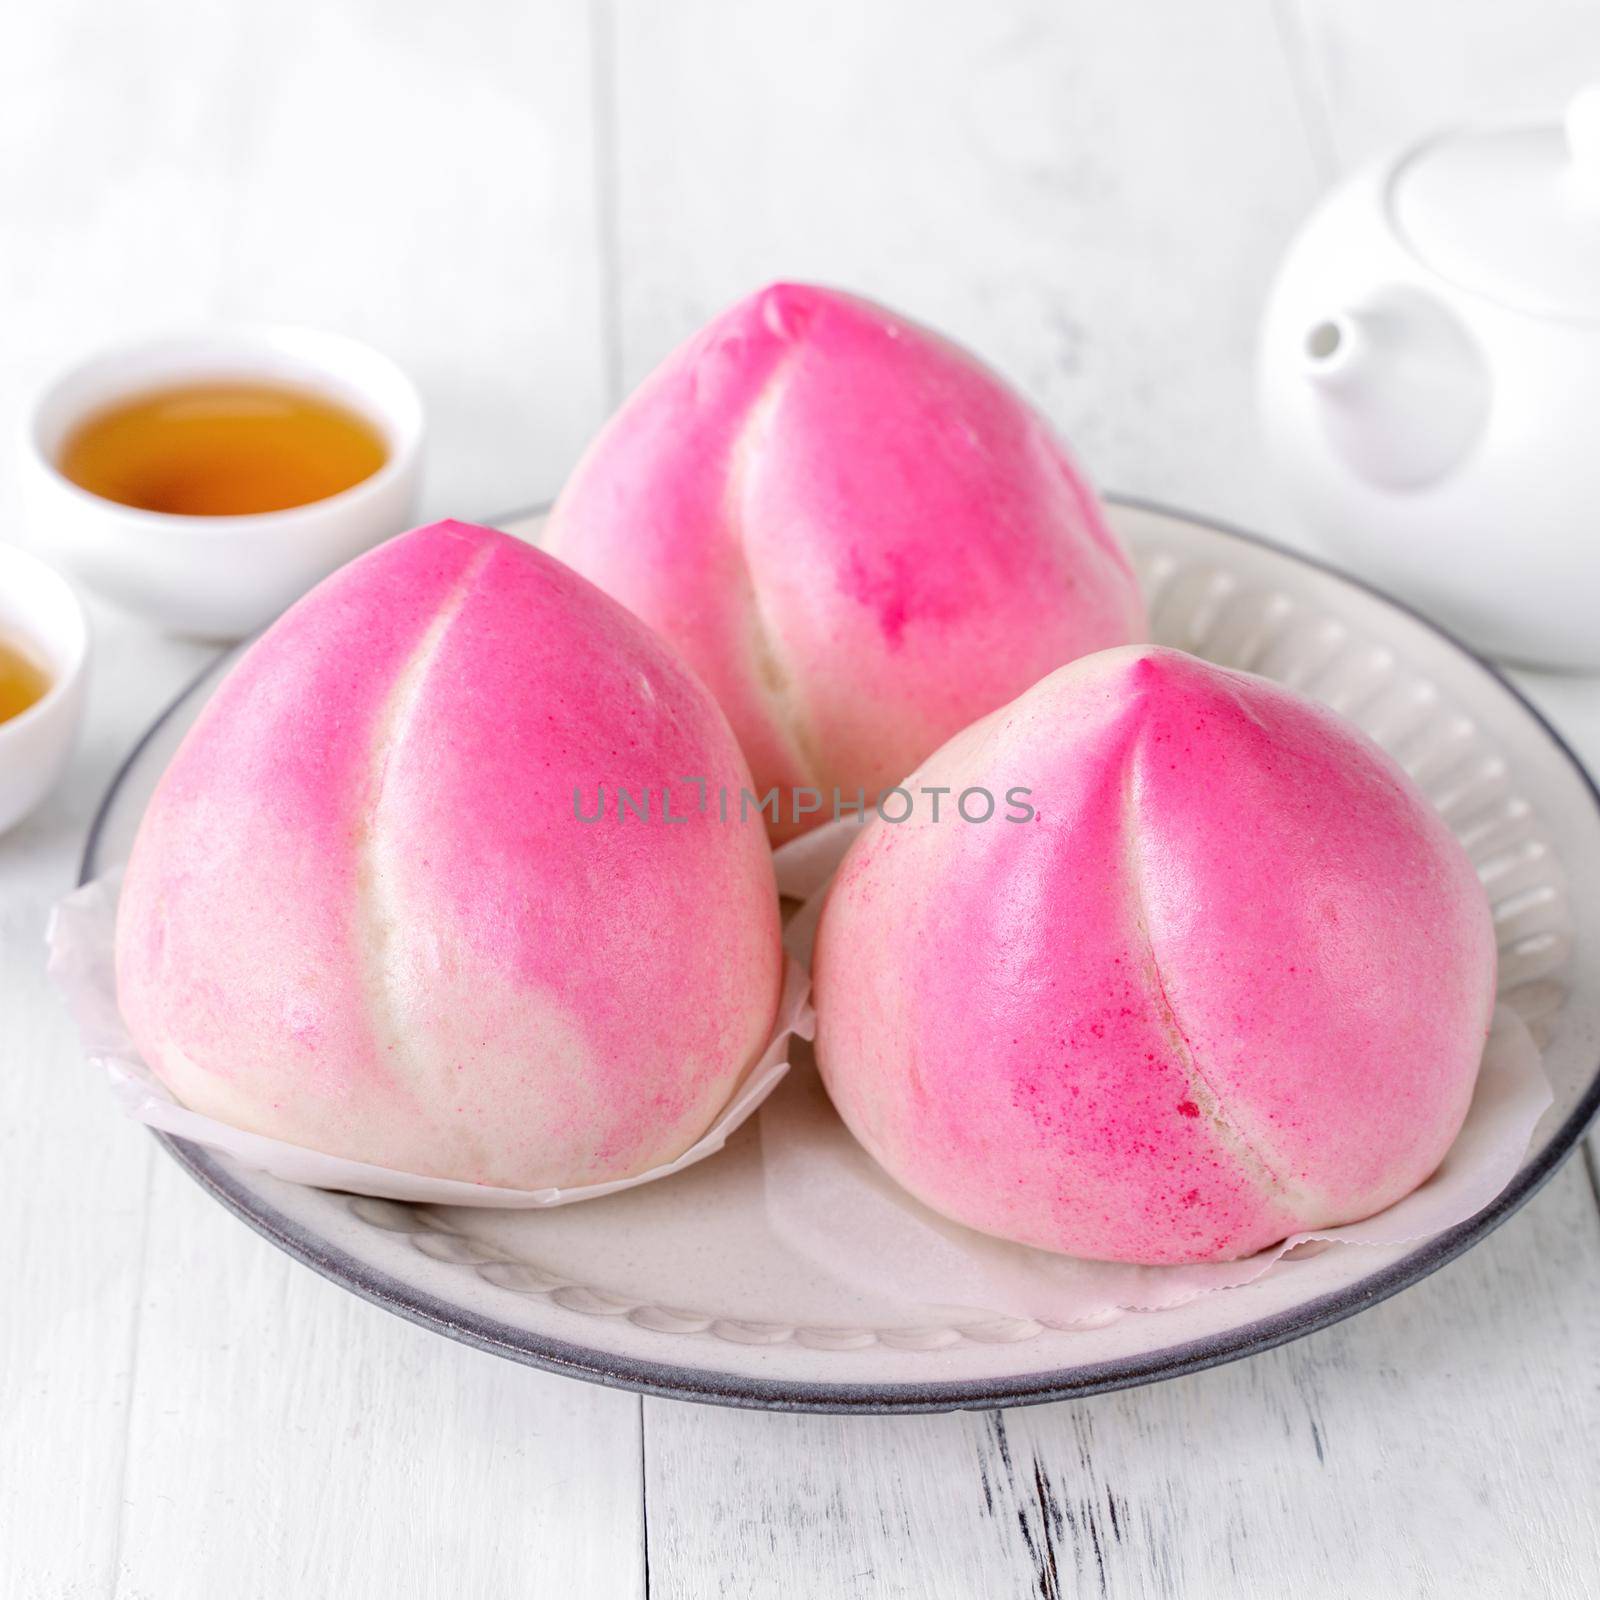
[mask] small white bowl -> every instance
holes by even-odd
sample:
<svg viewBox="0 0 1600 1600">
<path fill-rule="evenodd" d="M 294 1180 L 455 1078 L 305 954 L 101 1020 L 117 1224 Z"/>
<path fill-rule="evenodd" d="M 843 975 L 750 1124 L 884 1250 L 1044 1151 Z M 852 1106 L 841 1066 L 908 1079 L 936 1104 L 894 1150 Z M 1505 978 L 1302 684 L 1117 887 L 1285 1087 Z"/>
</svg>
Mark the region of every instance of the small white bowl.
<svg viewBox="0 0 1600 1600">
<path fill-rule="evenodd" d="M 39 546 L 58 551 L 70 569 L 103 598 L 174 633 L 231 641 L 259 629 L 323 577 L 371 545 L 410 526 L 417 500 L 424 429 L 421 399 L 407 375 L 386 356 L 346 336 L 308 329 L 244 325 L 162 338 L 110 349 L 68 370 L 45 389 L 31 409 L 23 452 L 29 521 Z M 337 495 L 286 510 L 234 516 L 190 516 L 153 512 L 108 501 L 68 481 L 55 463 L 73 426 L 109 404 L 154 389 L 190 382 L 261 379 L 293 384 L 342 402 L 375 424 L 385 439 L 388 457 L 377 473 Z"/>
<path fill-rule="evenodd" d="M 39 654 L 51 680 L 47 693 L 26 710 L 0 723 L 0 833 L 18 823 L 56 785 L 71 755 L 82 718 L 89 650 L 89 628 L 82 604 L 68 582 L 42 561 L 13 546 L 0 544 L 0 636 L 12 638 Z"/>
</svg>

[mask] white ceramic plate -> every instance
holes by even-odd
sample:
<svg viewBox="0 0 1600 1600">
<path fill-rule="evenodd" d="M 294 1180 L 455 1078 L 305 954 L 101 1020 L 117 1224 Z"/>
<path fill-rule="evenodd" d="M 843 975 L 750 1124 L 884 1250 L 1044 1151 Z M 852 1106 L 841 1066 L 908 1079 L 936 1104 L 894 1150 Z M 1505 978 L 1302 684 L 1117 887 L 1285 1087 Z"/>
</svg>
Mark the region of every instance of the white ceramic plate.
<svg viewBox="0 0 1600 1600">
<path fill-rule="evenodd" d="M 283 1249 L 358 1294 L 443 1334 L 529 1364 L 651 1393 L 765 1408 L 834 1411 L 938 1410 L 1054 1399 L 1158 1379 L 1259 1351 L 1342 1318 L 1421 1278 L 1489 1232 L 1543 1183 L 1573 1148 L 1600 1101 L 1600 795 L 1555 734 L 1503 679 L 1427 622 L 1352 581 L 1242 534 L 1150 506 L 1116 502 L 1111 516 L 1137 557 L 1158 641 L 1290 682 L 1353 717 L 1411 769 L 1472 851 L 1495 904 L 1502 956 L 1502 991 L 1540 1035 L 1556 1097 L 1514 1182 L 1485 1212 L 1417 1247 L 1338 1249 L 1283 1264 L 1257 1283 L 1156 1313 L 1128 1313 L 1100 1327 L 1059 1330 L 1004 1317 L 929 1322 L 926 1311 L 844 1290 L 783 1248 L 763 1224 L 756 1127 L 748 1124 L 721 1155 L 666 1181 L 555 1211 L 494 1213 L 419 1207 L 293 1187 L 176 1140 L 162 1142 L 209 1192 Z M 85 879 L 122 863 L 153 785 L 218 678 L 226 656 L 141 739 L 108 793 L 85 850 Z M 539 519 L 523 516 L 500 524 L 531 537 Z"/>
</svg>

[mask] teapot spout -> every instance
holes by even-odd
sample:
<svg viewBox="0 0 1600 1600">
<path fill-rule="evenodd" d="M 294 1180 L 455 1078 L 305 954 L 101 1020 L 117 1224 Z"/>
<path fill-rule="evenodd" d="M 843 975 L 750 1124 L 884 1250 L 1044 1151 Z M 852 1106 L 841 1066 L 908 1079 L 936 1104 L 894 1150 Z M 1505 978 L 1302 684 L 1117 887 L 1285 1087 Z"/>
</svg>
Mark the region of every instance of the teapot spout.
<svg viewBox="0 0 1600 1600">
<path fill-rule="evenodd" d="M 1428 294 L 1410 287 L 1390 291 L 1357 308 L 1337 310 L 1312 322 L 1303 335 L 1301 366 L 1305 380 L 1315 390 L 1318 411 L 1330 441 L 1354 471 L 1379 486 L 1415 489 L 1443 478 L 1470 453 L 1481 433 L 1489 411 L 1490 381 L 1486 363 L 1474 340 L 1450 311 Z"/>
<path fill-rule="evenodd" d="M 1338 312 L 1314 323 L 1306 332 L 1303 346 L 1302 369 L 1309 380 L 1317 386 L 1335 391 L 1350 387 L 1359 380 L 1372 355 L 1370 341 L 1364 339 L 1357 317 L 1347 312 Z"/>
</svg>

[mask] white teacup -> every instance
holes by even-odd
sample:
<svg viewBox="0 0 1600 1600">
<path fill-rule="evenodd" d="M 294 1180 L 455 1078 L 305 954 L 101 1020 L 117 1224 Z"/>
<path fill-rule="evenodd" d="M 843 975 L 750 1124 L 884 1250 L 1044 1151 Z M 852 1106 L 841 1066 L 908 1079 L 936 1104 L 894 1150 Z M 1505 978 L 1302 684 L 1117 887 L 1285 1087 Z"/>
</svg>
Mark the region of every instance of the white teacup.
<svg viewBox="0 0 1600 1600">
<path fill-rule="evenodd" d="M 68 370 L 45 389 L 33 406 L 24 447 L 31 543 L 59 554 L 64 563 L 103 598 L 172 632 L 230 641 L 262 627 L 326 574 L 377 542 L 411 525 L 419 483 L 424 424 L 420 397 L 403 371 L 384 355 L 346 336 L 300 328 L 244 325 L 155 339 L 108 350 Z M 72 429 L 93 412 L 142 393 L 183 383 L 242 379 L 288 383 L 341 402 L 373 423 L 384 439 L 388 459 L 374 475 L 335 495 L 297 507 L 249 515 L 191 516 L 149 511 L 103 499 L 66 479 L 56 462 Z"/>
<path fill-rule="evenodd" d="M 46 695 L 17 715 L 0 722 L 0 833 L 21 820 L 58 781 L 71 755 L 82 717 L 90 634 L 83 607 L 67 581 L 38 558 L 12 546 L 0 544 L 0 635 L 12 637 L 40 657 L 51 683 Z"/>
</svg>

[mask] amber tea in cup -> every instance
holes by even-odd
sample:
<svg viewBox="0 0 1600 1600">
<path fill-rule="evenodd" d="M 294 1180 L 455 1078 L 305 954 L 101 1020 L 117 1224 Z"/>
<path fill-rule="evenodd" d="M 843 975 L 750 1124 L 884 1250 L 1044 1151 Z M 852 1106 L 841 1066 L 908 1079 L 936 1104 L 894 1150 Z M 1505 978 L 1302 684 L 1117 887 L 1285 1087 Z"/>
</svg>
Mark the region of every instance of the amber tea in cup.
<svg viewBox="0 0 1600 1600">
<path fill-rule="evenodd" d="M 118 401 L 90 415 L 67 436 L 56 464 L 74 484 L 104 499 L 149 511 L 190 516 L 234 516 L 279 511 L 331 497 L 373 476 L 388 458 L 386 442 L 373 423 L 348 406 L 309 389 L 254 379 L 233 381 L 208 380 L 149 391 Z"/>
<path fill-rule="evenodd" d="M 0 630 L 0 724 L 5 722 L 27 710 L 47 694 L 51 686 L 50 676 L 31 647 L 16 635 Z"/>
</svg>

